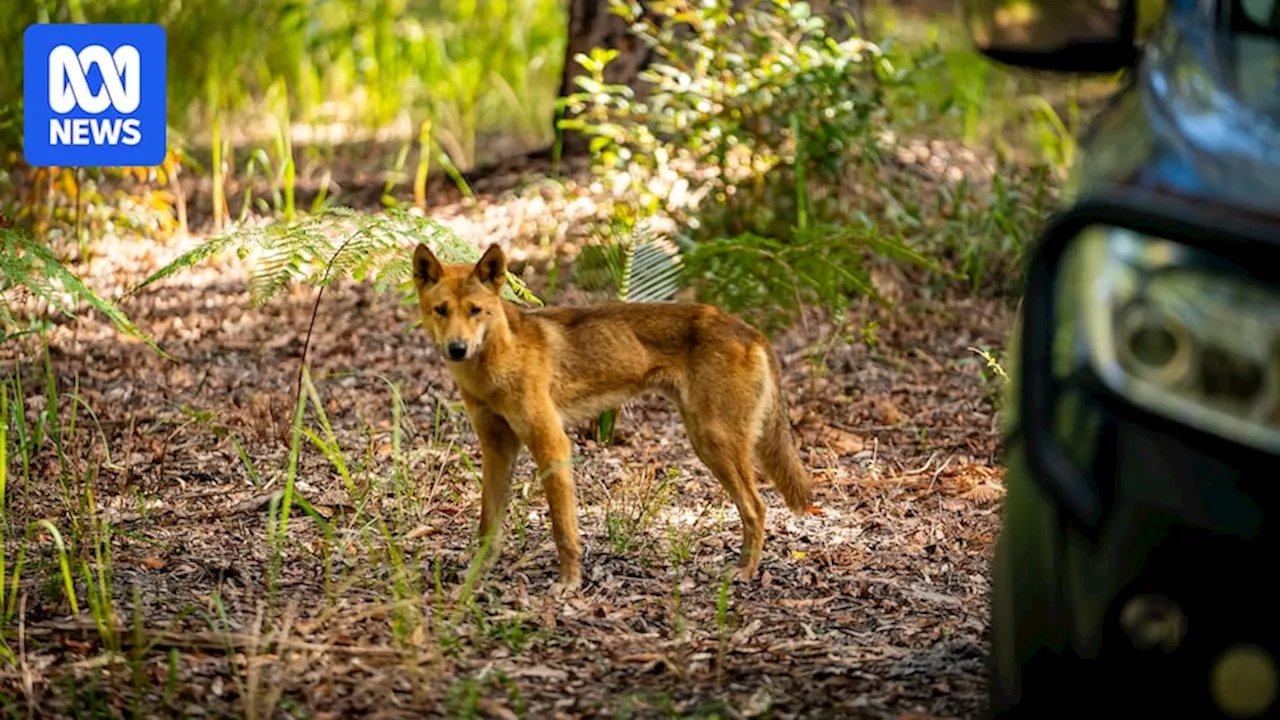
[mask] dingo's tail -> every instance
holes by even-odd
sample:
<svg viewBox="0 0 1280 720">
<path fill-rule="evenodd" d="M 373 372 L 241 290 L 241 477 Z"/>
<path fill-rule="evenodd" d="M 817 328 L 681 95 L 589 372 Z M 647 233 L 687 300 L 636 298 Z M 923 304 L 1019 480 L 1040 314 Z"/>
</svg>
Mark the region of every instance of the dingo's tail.
<svg viewBox="0 0 1280 720">
<path fill-rule="evenodd" d="M 756 450 L 765 474 L 783 497 L 788 508 L 798 516 L 809 506 L 811 498 L 810 478 L 793 443 L 790 425 L 782 392 L 780 366 L 772 348 L 767 348 L 768 372 L 763 384 L 762 402 L 765 403 L 759 437 L 756 444 Z"/>
</svg>

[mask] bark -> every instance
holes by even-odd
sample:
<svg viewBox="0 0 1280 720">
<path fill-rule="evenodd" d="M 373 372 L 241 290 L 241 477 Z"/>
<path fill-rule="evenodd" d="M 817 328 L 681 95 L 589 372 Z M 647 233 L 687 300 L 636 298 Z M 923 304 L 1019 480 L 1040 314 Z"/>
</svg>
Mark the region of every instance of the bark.
<svg viewBox="0 0 1280 720">
<path fill-rule="evenodd" d="M 609 11 L 610 3 L 606 0 L 570 0 L 568 39 L 559 97 L 578 91 L 574 78 L 586 73 L 574 59 L 577 54 L 589 54 L 592 48 L 600 47 L 619 50 L 619 55 L 606 67 L 605 78 L 608 83 L 629 85 L 642 97 L 644 88 L 638 74 L 650 63 L 652 51 L 628 32 L 627 22 L 621 17 Z M 562 152 L 566 155 L 586 153 L 588 139 L 576 131 L 564 131 Z"/>
</svg>

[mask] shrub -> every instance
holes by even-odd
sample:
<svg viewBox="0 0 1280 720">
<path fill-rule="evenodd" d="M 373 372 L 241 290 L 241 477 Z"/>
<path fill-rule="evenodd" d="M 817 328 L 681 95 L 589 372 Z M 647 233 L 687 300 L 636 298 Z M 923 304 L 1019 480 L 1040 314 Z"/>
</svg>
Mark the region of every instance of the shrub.
<svg viewBox="0 0 1280 720">
<path fill-rule="evenodd" d="M 635 38 L 652 48 L 656 58 L 642 76 L 644 92 L 603 82 L 603 70 L 617 53 L 599 49 L 577 59 L 588 73 L 577 80 L 581 90 L 566 98 L 567 116 L 561 126 L 588 134 L 595 166 L 617 198 L 618 215 L 631 225 L 655 214 L 667 214 L 685 229 L 685 278 L 699 283 L 707 297 L 770 328 L 804 304 L 815 301 L 836 310 L 856 294 L 875 294 L 862 264 L 867 252 L 889 252 L 916 262 L 926 262 L 891 233 L 879 233 L 868 217 L 859 188 L 874 186 L 890 119 L 882 98 L 886 87 L 910 80 L 875 44 L 856 38 L 840 40 L 828 33 L 826 20 L 812 13 L 807 3 L 767 2 L 737 10 L 731 0 L 652 2 L 643 15 L 636 5 L 614 0 L 611 8 L 628 19 Z"/>
</svg>

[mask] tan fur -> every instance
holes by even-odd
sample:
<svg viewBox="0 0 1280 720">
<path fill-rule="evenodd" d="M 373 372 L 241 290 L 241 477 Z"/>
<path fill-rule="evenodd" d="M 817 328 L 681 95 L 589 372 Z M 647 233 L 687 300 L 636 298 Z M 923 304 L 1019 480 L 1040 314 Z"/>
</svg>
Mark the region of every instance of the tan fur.
<svg viewBox="0 0 1280 720">
<path fill-rule="evenodd" d="M 744 534 L 739 578 L 753 578 L 763 549 L 765 506 L 757 488 L 752 463 L 754 455 L 791 510 L 798 514 L 810 505 L 809 477 L 792 442 L 776 355 L 764 336 L 747 324 L 708 305 L 668 303 L 618 303 L 525 310 L 501 299 L 506 274 L 506 258 L 497 244 L 490 247 L 476 265 L 442 265 L 424 244 L 416 247 L 412 266 L 424 326 L 453 376 L 480 442 L 482 457 L 482 505 L 478 532 L 497 546 L 514 467 L 521 447 L 530 448 L 547 496 L 561 571 L 556 591 L 572 591 L 581 585 L 580 549 L 574 488 L 570 466 L 571 444 L 564 426 L 583 422 L 641 392 L 654 391 L 670 399 L 681 414 L 693 449 L 722 485 L 739 510 Z M 461 357 L 451 359 L 450 345 Z"/>
</svg>

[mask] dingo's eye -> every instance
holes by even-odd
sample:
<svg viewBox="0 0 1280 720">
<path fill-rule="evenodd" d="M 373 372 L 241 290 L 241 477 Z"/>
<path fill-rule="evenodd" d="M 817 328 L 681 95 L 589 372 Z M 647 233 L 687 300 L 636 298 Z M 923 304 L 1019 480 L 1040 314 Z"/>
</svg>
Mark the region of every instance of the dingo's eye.
<svg viewBox="0 0 1280 720">
<path fill-rule="evenodd" d="M 470 306 L 469 311 L 470 316 L 474 317 L 480 314 L 481 310 L 478 306 Z"/>
<path fill-rule="evenodd" d="M 441 317 L 447 317 L 448 313 L 448 308 L 446 304 L 442 304 L 434 308 L 435 313 Z"/>
</svg>

